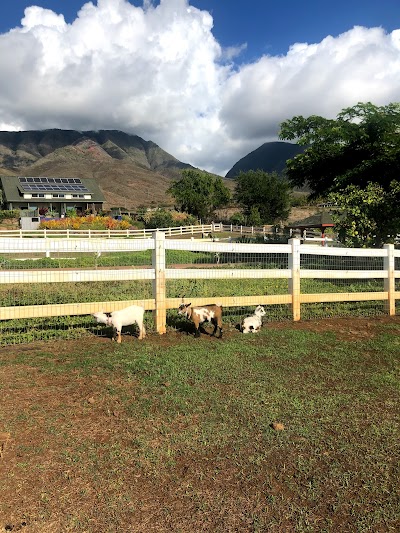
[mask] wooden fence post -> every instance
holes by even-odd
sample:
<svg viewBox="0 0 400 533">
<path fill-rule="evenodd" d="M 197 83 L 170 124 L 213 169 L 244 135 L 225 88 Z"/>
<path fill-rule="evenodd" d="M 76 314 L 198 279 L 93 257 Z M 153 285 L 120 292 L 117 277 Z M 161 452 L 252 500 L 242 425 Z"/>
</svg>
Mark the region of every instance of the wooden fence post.
<svg viewBox="0 0 400 533">
<path fill-rule="evenodd" d="M 300 249 L 301 243 L 300 239 L 294 239 L 289 239 L 289 244 L 291 244 L 292 250 L 289 256 L 289 268 L 291 271 L 291 277 L 289 280 L 289 291 L 292 297 L 292 313 L 294 321 L 299 321 L 301 316 L 300 311 Z"/>
<path fill-rule="evenodd" d="M 384 279 L 384 291 L 388 293 L 388 298 L 385 303 L 385 309 L 389 315 L 395 315 L 395 267 L 394 248 L 394 244 L 385 244 L 384 248 L 388 254 L 384 258 L 384 268 L 387 273 L 387 278 Z"/>
<path fill-rule="evenodd" d="M 165 268 L 166 264 L 165 257 L 165 233 L 156 230 L 152 235 L 155 242 L 155 247 L 152 253 L 152 265 L 155 270 L 155 278 L 153 282 L 153 296 L 155 300 L 155 309 L 154 314 L 156 331 L 160 334 L 166 333 L 166 289 Z"/>
</svg>

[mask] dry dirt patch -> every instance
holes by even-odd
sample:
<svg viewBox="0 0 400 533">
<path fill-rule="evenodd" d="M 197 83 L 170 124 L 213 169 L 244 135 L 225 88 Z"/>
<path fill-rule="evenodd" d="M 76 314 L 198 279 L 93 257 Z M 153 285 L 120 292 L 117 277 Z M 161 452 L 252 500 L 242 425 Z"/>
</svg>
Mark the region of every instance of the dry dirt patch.
<svg viewBox="0 0 400 533">
<path fill-rule="evenodd" d="M 302 321 L 291 323 L 275 322 L 268 324 L 268 328 L 281 330 L 287 328 L 298 330 L 310 331 L 318 333 L 322 333 L 329 332 L 334 334 L 337 339 L 348 340 L 355 340 L 363 338 L 372 338 L 381 330 L 383 326 L 388 325 L 400 324 L 400 316 L 392 317 L 351 318 L 340 318 Z"/>
</svg>

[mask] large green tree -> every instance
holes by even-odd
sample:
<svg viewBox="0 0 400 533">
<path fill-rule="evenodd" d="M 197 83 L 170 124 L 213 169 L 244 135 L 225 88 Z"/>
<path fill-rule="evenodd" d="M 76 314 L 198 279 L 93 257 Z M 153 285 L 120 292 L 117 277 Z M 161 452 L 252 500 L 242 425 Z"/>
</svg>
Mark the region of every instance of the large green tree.
<svg viewBox="0 0 400 533">
<path fill-rule="evenodd" d="M 345 109 L 334 119 L 328 119 L 318 116 L 303 117 L 297 116 L 281 123 L 280 138 L 287 140 L 296 140 L 298 144 L 306 146 L 306 150 L 287 162 L 287 176 L 294 186 L 301 187 L 307 183 L 315 195 L 324 195 L 328 192 L 336 191 L 350 185 L 364 186 L 371 181 L 376 181 L 384 187 L 389 185 L 393 179 L 398 179 L 400 168 L 400 104 L 394 103 L 379 108 L 371 103 L 360 103 L 353 107 Z"/>
<path fill-rule="evenodd" d="M 168 191 L 175 199 L 177 206 L 181 211 L 185 211 L 203 220 L 209 219 L 214 211 L 218 208 L 228 204 L 231 198 L 230 190 L 224 184 L 221 177 L 194 169 L 186 169 L 182 171 L 182 175 L 180 179 L 172 184 Z"/>
<path fill-rule="evenodd" d="M 253 170 L 245 172 L 241 172 L 237 177 L 234 197 L 238 204 L 242 206 L 247 219 L 251 224 L 256 219 L 265 224 L 273 224 L 278 222 L 287 218 L 290 210 L 290 187 L 287 181 L 283 179 L 276 173 L 267 173 L 261 170 Z"/>
<path fill-rule="evenodd" d="M 391 242 L 400 231 L 398 219 L 398 182 L 400 174 L 400 103 L 394 103 L 379 107 L 367 102 L 345 109 L 334 119 L 328 119 L 318 116 L 303 117 L 297 116 L 281 123 L 280 138 L 286 140 L 296 140 L 298 144 L 306 146 L 305 151 L 287 162 L 287 176 L 293 186 L 301 187 L 308 183 L 314 197 L 324 197 L 333 200 L 342 213 L 337 219 L 337 225 L 343 239 L 349 244 L 360 246 L 380 245 L 382 241 Z M 366 231 L 365 220 L 369 220 L 370 231 Z M 354 205 L 354 209 L 349 205 L 352 201 Z"/>
<path fill-rule="evenodd" d="M 363 189 L 354 185 L 348 185 L 344 190 L 328 194 L 328 199 L 335 205 L 340 206 L 340 210 L 333 214 L 339 239 L 344 245 L 352 247 L 368 247 L 381 246 L 386 243 L 393 242 L 400 231 L 400 181 L 392 181 L 386 191 L 381 185 L 372 182 L 367 184 Z"/>
</svg>

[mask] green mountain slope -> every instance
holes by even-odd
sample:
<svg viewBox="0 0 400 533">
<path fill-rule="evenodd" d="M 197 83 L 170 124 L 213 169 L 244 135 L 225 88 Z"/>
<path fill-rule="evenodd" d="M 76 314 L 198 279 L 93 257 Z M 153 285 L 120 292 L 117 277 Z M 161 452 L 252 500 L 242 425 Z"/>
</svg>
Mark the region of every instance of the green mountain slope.
<svg viewBox="0 0 400 533">
<path fill-rule="evenodd" d="M 238 161 L 229 171 L 226 175 L 226 178 L 235 178 L 241 172 L 246 172 L 250 170 L 262 170 L 266 172 L 276 172 L 280 174 L 283 174 L 286 167 L 286 161 L 293 158 L 296 155 L 304 151 L 304 147 L 286 142 L 267 142 Z"/>
</svg>

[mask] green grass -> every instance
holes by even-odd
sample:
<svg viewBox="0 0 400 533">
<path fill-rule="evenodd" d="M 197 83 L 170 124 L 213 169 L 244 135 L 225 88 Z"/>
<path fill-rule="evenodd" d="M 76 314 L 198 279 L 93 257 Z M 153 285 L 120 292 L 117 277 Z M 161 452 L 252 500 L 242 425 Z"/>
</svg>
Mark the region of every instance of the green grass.
<svg viewBox="0 0 400 533">
<path fill-rule="evenodd" d="M 150 337 L 143 342 L 126 339 L 120 346 L 101 339 L 87 339 L 86 345 L 54 343 L 21 350 L 0 358 L 0 395 L 4 398 L 0 418 L 0 427 L 11 433 L 16 453 L 0 488 L 0 517 L 5 525 L 12 510 L 1 492 L 25 484 L 32 486 L 23 503 L 15 499 L 14 517 L 23 511 L 36 526 L 54 524 L 62 531 L 145 531 L 150 517 L 154 531 L 394 531 L 399 529 L 399 410 L 400 391 L 399 352 L 399 323 L 379 327 L 375 336 L 358 337 L 356 341 L 337 339 L 334 334 L 291 329 L 275 330 L 266 327 L 259 335 L 245 336 L 233 332 L 223 340 L 185 336 Z M 285 424 L 285 431 L 275 432 L 269 425 L 277 420 Z"/>
</svg>

